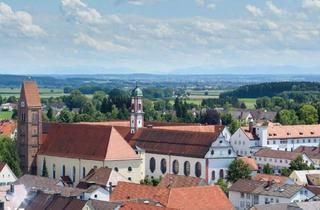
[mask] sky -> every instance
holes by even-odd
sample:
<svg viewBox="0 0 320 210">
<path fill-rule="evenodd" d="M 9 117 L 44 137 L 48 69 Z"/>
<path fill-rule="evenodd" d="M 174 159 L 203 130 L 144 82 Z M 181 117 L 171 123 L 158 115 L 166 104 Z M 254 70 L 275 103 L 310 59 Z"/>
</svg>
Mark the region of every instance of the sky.
<svg viewBox="0 0 320 210">
<path fill-rule="evenodd" d="M 126 72 L 165 73 L 186 69 L 191 69 L 195 70 L 203 68 L 222 69 L 236 67 L 240 69 L 249 66 L 293 66 L 297 68 L 315 68 L 320 67 L 320 0 L 164 0 L 52 0 L 48 1 L 30 0 L 26 1 L 16 0 L 0 0 L 0 73 L 23 74 L 44 73 L 77 73 L 81 74 L 100 73 L 119 73 Z"/>
</svg>

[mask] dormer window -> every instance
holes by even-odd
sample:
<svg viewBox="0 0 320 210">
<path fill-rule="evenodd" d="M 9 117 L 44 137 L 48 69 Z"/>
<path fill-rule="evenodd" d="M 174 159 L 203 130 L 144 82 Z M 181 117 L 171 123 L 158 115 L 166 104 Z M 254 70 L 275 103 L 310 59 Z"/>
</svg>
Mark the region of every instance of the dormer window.
<svg viewBox="0 0 320 210">
<path fill-rule="evenodd" d="M 311 131 L 311 135 L 314 135 L 314 133 L 315 132 Z"/>
<path fill-rule="evenodd" d="M 289 132 L 287 134 L 288 136 L 291 135 Z"/>
<path fill-rule="evenodd" d="M 301 133 L 300 131 L 299 135 L 303 135 L 302 131 Z"/>
</svg>

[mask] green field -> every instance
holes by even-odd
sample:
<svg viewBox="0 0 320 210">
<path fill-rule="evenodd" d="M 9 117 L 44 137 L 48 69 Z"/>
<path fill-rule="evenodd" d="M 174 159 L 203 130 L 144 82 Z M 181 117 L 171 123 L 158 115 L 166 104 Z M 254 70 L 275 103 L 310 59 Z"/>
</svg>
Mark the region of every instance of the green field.
<svg viewBox="0 0 320 210">
<path fill-rule="evenodd" d="M 11 119 L 12 115 L 12 112 L 8 111 L 0 111 L 0 120 L 2 120 Z"/>
<path fill-rule="evenodd" d="M 65 95 L 63 92 L 63 89 L 57 89 L 41 88 L 40 91 L 41 98 L 44 98 L 57 97 Z M 3 97 L 7 97 L 12 96 L 19 97 L 20 93 L 20 89 L 18 88 L 0 88 L 0 95 Z"/>
<path fill-rule="evenodd" d="M 256 100 L 255 98 L 240 98 L 239 100 L 245 103 L 248 109 L 254 109 L 255 108 Z"/>
</svg>

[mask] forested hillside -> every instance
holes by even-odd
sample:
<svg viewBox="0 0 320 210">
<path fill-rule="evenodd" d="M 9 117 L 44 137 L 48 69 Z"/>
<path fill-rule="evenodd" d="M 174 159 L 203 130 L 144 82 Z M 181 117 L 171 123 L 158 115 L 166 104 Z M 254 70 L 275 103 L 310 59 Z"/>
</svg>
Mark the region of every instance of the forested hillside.
<svg viewBox="0 0 320 210">
<path fill-rule="evenodd" d="M 245 85 L 238 88 L 232 91 L 221 93 L 220 97 L 224 97 L 228 96 L 240 98 L 255 98 L 267 96 L 270 97 L 278 95 L 278 94 L 286 92 L 286 93 L 291 92 L 300 92 L 304 91 L 311 92 L 309 91 L 315 92 L 320 91 L 320 83 L 316 82 L 271 82 L 269 83 L 264 83 L 249 85 Z"/>
</svg>

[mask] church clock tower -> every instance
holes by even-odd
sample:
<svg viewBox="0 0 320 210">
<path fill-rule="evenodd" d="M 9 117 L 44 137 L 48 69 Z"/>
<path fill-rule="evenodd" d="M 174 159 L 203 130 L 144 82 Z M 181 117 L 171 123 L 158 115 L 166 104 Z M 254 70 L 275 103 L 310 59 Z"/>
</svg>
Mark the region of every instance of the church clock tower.
<svg viewBox="0 0 320 210">
<path fill-rule="evenodd" d="M 137 83 L 136 86 L 132 91 L 131 94 L 131 112 L 130 123 L 131 133 L 135 133 L 138 129 L 143 127 L 144 125 L 144 121 L 143 102 L 143 95 L 142 91 L 139 87 Z"/>
</svg>

